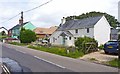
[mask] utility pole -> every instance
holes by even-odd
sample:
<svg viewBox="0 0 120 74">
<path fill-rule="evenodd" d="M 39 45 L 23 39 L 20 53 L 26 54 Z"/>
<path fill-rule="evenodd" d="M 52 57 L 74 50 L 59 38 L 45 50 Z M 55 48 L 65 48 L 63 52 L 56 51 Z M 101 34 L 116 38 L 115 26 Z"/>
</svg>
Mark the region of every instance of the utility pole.
<svg viewBox="0 0 120 74">
<path fill-rule="evenodd" d="M 21 24 L 23 24 L 23 10 L 21 13 Z"/>
</svg>

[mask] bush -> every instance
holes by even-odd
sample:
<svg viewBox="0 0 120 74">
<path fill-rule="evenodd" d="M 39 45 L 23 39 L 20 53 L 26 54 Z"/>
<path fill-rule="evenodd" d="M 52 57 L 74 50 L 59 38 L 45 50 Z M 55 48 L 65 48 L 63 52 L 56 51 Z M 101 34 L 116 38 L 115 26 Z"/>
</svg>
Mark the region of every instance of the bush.
<svg viewBox="0 0 120 74">
<path fill-rule="evenodd" d="M 101 45 L 97 48 L 101 49 L 104 49 L 104 45 Z"/>
<path fill-rule="evenodd" d="M 36 36 L 35 32 L 31 31 L 32 30 L 27 30 L 23 28 L 22 28 L 20 32 L 20 39 L 21 43 L 30 43 L 35 41 L 36 40 Z"/>
<path fill-rule="evenodd" d="M 75 41 L 75 45 L 78 49 L 80 51 L 84 52 L 84 53 L 88 51 L 86 50 L 88 46 L 89 47 L 92 46 L 92 51 L 93 49 L 98 47 L 98 43 L 94 38 L 86 37 L 80 37 Z M 89 49 L 88 53 L 90 51 Z"/>
</svg>

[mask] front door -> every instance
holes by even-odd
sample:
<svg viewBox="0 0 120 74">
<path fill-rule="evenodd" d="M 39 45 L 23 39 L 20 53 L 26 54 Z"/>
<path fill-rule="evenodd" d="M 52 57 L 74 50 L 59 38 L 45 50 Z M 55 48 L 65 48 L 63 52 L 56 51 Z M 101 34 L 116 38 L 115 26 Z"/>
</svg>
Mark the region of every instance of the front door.
<svg viewBox="0 0 120 74">
<path fill-rule="evenodd" d="M 63 36 L 63 45 L 65 45 L 65 36 Z"/>
</svg>

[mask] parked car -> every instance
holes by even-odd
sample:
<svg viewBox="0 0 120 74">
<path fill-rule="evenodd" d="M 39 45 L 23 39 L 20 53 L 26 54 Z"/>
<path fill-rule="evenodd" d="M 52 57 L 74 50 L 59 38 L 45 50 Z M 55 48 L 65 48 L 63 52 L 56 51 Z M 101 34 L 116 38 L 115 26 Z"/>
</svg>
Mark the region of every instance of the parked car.
<svg viewBox="0 0 120 74">
<path fill-rule="evenodd" d="M 106 54 L 110 53 L 114 53 L 118 54 L 118 48 L 119 44 L 118 41 L 109 41 L 105 43 L 104 46 L 104 51 Z"/>
</svg>

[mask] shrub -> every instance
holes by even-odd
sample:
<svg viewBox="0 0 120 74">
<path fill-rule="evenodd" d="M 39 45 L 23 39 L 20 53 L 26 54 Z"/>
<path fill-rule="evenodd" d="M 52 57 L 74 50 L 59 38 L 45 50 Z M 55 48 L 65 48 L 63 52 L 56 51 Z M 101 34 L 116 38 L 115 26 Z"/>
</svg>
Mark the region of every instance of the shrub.
<svg viewBox="0 0 120 74">
<path fill-rule="evenodd" d="M 98 43 L 94 38 L 86 37 L 80 37 L 75 41 L 75 45 L 78 49 L 80 52 L 80 50 L 85 53 L 85 51 L 86 53 L 88 48 L 86 48 L 91 46 L 92 47 L 92 51 L 93 49 L 98 47 Z M 89 49 L 88 53 L 90 51 Z"/>
<path fill-rule="evenodd" d="M 23 28 L 22 28 L 20 32 L 20 39 L 21 43 L 30 43 L 35 41 L 36 40 L 36 36 L 35 32 L 31 31 L 32 30 L 27 30 Z"/>
<path fill-rule="evenodd" d="M 101 49 L 104 49 L 104 45 L 101 45 L 97 48 Z"/>
</svg>

